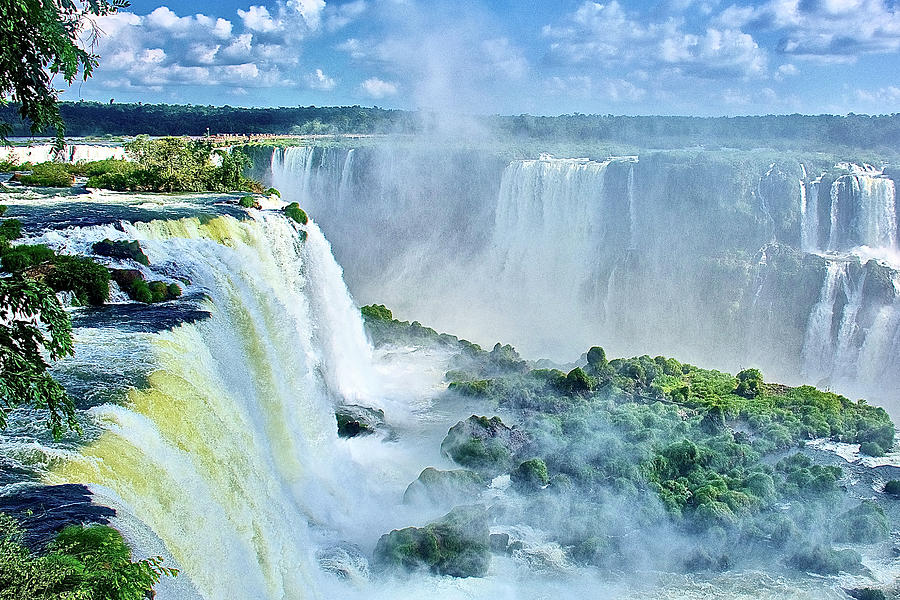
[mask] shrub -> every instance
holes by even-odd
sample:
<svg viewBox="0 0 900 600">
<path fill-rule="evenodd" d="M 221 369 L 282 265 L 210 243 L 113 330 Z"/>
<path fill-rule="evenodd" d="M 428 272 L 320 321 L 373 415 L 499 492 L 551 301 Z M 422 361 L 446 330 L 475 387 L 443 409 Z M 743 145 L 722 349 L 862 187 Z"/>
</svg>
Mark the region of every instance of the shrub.
<svg viewBox="0 0 900 600">
<path fill-rule="evenodd" d="M 565 383 L 565 391 L 574 394 L 588 393 L 594 388 L 594 382 L 580 367 L 576 367 L 569 372 L 566 376 Z"/>
<path fill-rule="evenodd" d="M 104 526 L 69 526 L 62 530 L 43 554 L 33 554 L 22 543 L 24 532 L 12 518 L 0 514 L 0 597 L 21 600 L 36 600 L 89 598 L 100 600 L 143 600 L 153 595 L 153 588 L 162 576 L 175 576 L 179 571 L 162 566 L 162 557 L 154 557 L 132 562 L 131 552 L 117 530 Z"/>
<path fill-rule="evenodd" d="M 739 372 L 736 376 L 738 382 L 735 389 L 735 393 L 746 398 L 755 398 L 763 391 L 763 378 L 761 373 L 758 369 L 750 368 Z"/>
<path fill-rule="evenodd" d="M 142 279 L 135 279 L 127 291 L 129 297 L 133 300 L 147 304 L 153 303 L 153 294 L 147 282 Z"/>
<path fill-rule="evenodd" d="M 860 445 L 860 452 L 863 454 L 874 457 L 883 456 L 885 452 L 880 445 L 874 442 L 862 442 Z"/>
<path fill-rule="evenodd" d="M 280 191 L 273 187 L 269 187 L 265 192 L 266 195 L 274 195 L 278 197 L 279 198 L 281 198 L 281 194 Z"/>
<path fill-rule="evenodd" d="M 851 573 L 859 571 L 861 567 L 861 556 L 853 550 L 835 550 L 829 547 L 819 545 L 811 548 L 799 551 L 792 555 L 788 561 L 790 565 L 798 570 L 823 574 L 836 574 L 842 572 L 847 572 Z"/>
<path fill-rule="evenodd" d="M 22 229 L 22 223 L 17 219 L 10 218 L 3 220 L 0 224 L 0 238 L 8 241 L 20 238 L 22 235 L 21 231 Z"/>
<path fill-rule="evenodd" d="M 75 180 L 65 164 L 49 162 L 35 164 L 30 174 L 16 176 L 15 180 L 24 185 L 28 186 L 51 187 L 71 187 Z"/>
<path fill-rule="evenodd" d="M 244 208 L 253 208 L 257 206 L 257 203 L 254 197 L 249 195 L 241 197 L 237 204 Z"/>
<path fill-rule="evenodd" d="M 47 262 L 52 261 L 56 255 L 54 251 L 45 245 L 40 244 L 38 245 L 19 245 L 11 248 L 3 253 L 0 257 L 0 263 L 5 271 L 10 273 L 22 271 L 36 265 Z"/>
<path fill-rule="evenodd" d="M 176 283 L 170 283 L 167 288 L 167 295 L 168 299 L 174 299 L 179 298 L 182 294 L 182 288 Z"/>
<path fill-rule="evenodd" d="M 110 274 L 107 269 L 90 258 L 78 256 L 58 255 L 54 261 L 54 269 L 47 275 L 46 282 L 54 291 L 69 291 L 73 292 L 77 300 L 82 304 L 101 305 L 109 299 L 109 288 Z"/>
<path fill-rule="evenodd" d="M 838 517 L 837 521 L 836 540 L 853 543 L 875 543 L 887 539 L 891 533 L 888 521 L 883 509 L 871 501 L 864 501 L 856 507 L 847 511 Z"/>
<path fill-rule="evenodd" d="M 308 216 L 300 207 L 298 203 L 294 202 L 284 208 L 283 210 L 286 215 L 298 223 L 305 225 L 308 223 Z"/>
</svg>

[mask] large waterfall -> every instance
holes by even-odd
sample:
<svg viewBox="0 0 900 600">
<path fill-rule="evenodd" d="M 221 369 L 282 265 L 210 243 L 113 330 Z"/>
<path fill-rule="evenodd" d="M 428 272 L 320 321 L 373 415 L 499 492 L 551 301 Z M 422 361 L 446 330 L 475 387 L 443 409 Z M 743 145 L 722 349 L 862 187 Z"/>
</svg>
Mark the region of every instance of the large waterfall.
<svg viewBox="0 0 900 600">
<path fill-rule="evenodd" d="M 52 144 L 44 144 L 9 146 L 0 146 L 0 161 L 10 160 L 19 163 L 30 162 L 34 164 L 51 161 L 59 160 L 72 163 L 93 161 L 109 159 L 126 159 L 126 153 L 121 145 L 92 144 L 88 143 L 68 143 L 58 153 Z"/>
<path fill-rule="evenodd" d="M 295 147 L 273 151 L 270 178 L 289 200 L 299 201 L 317 216 L 347 274 L 348 286 L 364 302 L 384 302 L 402 314 L 485 343 L 507 340 L 529 355 L 571 360 L 591 344 L 601 344 L 614 354 L 668 354 L 724 369 L 759 366 L 770 376 L 793 384 L 809 378 L 847 393 L 893 402 L 892 359 L 884 347 L 891 334 L 874 328 L 894 321 L 895 290 L 889 268 L 897 264 L 898 240 L 895 180 L 881 168 L 749 152 L 652 152 L 636 157 L 593 159 L 502 159 L 486 152 L 398 145 L 355 148 Z"/>
<path fill-rule="evenodd" d="M 89 410 L 103 432 L 78 453 L 55 465 L 45 477 L 52 482 L 84 482 L 108 488 L 163 540 L 204 598 L 301 598 L 320 588 L 312 538 L 333 535 L 352 540 L 353 514 L 341 478 L 365 480 L 343 453 L 336 436 L 333 407 L 337 401 L 371 403 L 378 398 L 378 383 L 360 317 L 348 294 L 326 240 L 313 222 L 306 226 L 304 242 L 291 221 L 279 215 L 260 215 L 243 223 L 229 216 L 205 222 L 193 219 L 94 227 L 45 233 L 42 240 L 69 251 L 89 249 L 90 243 L 104 238 L 140 240 L 156 273 L 187 282 L 190 294 L 203 294 L 210 318 L 155 334 L 121 334 L 117 352 L 127 355 L 136 343 L 150 344 L 145 384 L 129 392 L 127 407 L 105 403 Z"/>
</svg>

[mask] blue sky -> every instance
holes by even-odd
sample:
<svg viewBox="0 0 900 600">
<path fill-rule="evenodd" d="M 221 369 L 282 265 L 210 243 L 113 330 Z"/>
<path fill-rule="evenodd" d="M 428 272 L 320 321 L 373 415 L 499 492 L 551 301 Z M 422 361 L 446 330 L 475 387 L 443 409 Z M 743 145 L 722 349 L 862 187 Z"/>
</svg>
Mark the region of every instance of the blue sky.
<svg viewBox="0 0 900 600">
<path fill-rule="evenodd" d="M 900 0 L 773 0 L 751 3 L 735 0 L 584 1 L 364 0 L 200 0 L 192 3 L 134 0 L 127 10 L 95 21 L 100 34 L 94 50 L 102 57 L 93 78 L 64 91 L 62 98 L 249 106 L 360 105 L 475 113 L 532 114 L 584 113 L 722 115 L 784 113 L 900 113 Z"/>
</svg>

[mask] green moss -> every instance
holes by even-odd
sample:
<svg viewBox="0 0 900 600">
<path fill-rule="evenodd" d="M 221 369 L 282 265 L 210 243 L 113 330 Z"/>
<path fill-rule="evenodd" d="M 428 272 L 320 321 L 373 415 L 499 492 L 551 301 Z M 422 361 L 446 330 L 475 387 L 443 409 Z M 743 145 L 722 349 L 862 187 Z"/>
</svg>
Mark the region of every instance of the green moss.
<svg viewBox="0 0 900 600">
<path fill-rule="evenodd" d="M 735 389 L 735 393 L 746 398 L 754 398 L 758 396 L 762 390 L 763 382 L 763 378 L 761 372 L 757 369 L 747 369 L 738 373 L 736 377 L 738 382 Z"/>
<path fill-rule="evenodd" d="M 856 552 L 850 549 L 842 550 L 835 550 L 827 546 L 818 545 L 811 548 L 802 550 L 795 553 L 788 559 L 789 564 L 798 570 L 828 575 L 842 572 L 853 573 L 862 571 L 861 556 Z"/>
<path fill-rule="evenodd" d="M 136 279 L 128 289 L 127 292 L 130 298 L 135 301 L 147 304 L 153 303 L 153 294 L 147 282 L 142 279 Z"/>
<path fill-rule="evenodd" d="M 273 187 L 269 187 L 264 193 L 267 195 L 273 195 L 279 197 L 277 198 L 281 198 L 281 194 L 280 191 Z"/>
<path fill-rule="evenodd" d="M 155 303 L 166 301 L 168 298 L 168 285 L 162 281 L 151 281 L 148 285 L 152 298 L 152 302 Z"/>
<path fill-rule="evenodd" d="M 182 294 L 182 288 L 176 283 L 170 283 L 167 287 L 167 299 L 174 299 L 179 298 Z"/>
<path fill-rule="evenodd" d="M 511 483 L 518 489 L 522 491 L 532 491 L 543 487 L 549 484 L 550 480 L 547 467 L 544 461 L 539 458 L 535 458 L 522 462 L 511 474 Z"/>
<path fill-rule="evenodd" d="M 241 207 L 246 208 L 252 208 L 257 207 L 258 203 L 254 197 L 249 195 L 245 195 L 239 199 L 238 203 Z"/>
<path fill-rule="evenodd" d="M 92 251 L 96 254 L 113 258 L 133 260 L 148 267 L 150 263 L 138 241 L 114 241 L 107 238 L 92 245 Z"/>
<path fill-rule="evenodd" d="M 382 568 L 412 571 L 425 568 L 436 574 L 458 577 L 480 577 L 486 575 L 490 562 L 490 544 L 489 531 L 481 507 L 457 507 L 438 521 L 421 528 L 410 527 L 390 532 L 379 539 L 374 552 L 376 565 Z"/>
<path fill-rule="evenodd" d="M 284 208 L 283 211 L 288 217 L 301 224 L 306 225 L 308 222 L 308 216 L 300 207 L 298 203 L 294 202 Z"/>
<path fill-rule="evenodd" d="M 854 508 L 840 515 L 836 521 L 835 540 L 852 543 L 875 543 L 888 539 L 890 535 L 890 526 L 884 511 L 875 503 L 871 501 L 864 501 Z"/>
</svg>

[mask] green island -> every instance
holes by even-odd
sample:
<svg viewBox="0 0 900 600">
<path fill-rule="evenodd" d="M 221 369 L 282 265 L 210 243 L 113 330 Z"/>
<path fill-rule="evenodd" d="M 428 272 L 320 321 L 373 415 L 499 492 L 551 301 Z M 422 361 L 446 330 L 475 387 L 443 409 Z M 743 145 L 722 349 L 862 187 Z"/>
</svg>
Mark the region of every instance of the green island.
<svg viewBox="0 0 900 600">
<path fill-rule="evenodd" d="M 438 574 L 480 576 L 490 552 L 513 553 L 523 546 L 505 534 L 489 534 L 489 525 L 523 521 L 552 535 L 572 563 L 595 566 L 614 574 L 640 565 L 642 552 L 658 552 L 651 533 L 665 531 L 680 541 L 667 550 L 671 568 L 691 572 L 718 572 L 773 558 L 789 569 L 813 573 L 864 572 L 860 554 L 844 545 L 886 543 L 891 526 L 880 504 L 899 493 L 900 484 L 892 481 L 876 501 L 854 499 L 844 490 L 845 470 L 833 464 L 819 464 L 802 447 L 816 437 L 861 445 L 862 453 L 880 456 L 894 445 L 894 426 L 884 409 L 809 386 L 793 387 L 767 383 L 755 368 L 733 375 L 682 363 L 672 358 L 645 356 L 608 360 L 602 348 L 593 346 L 583 357 L 584 364 L 567 371 L 531 367 L 510 346 L 496 345 L 491 351 L 415 323 L 397 321 L 387 307 L 372 304 L 361 309 L 375 345 L 419 343 L 457 350 L 445 400 L 460 398 L 479 411 L 451 428 L 441 444 L 441 452 L 459 466 L 459 470 L 426 469 L 407 491 L 407 501 L 428 497 L 460 502 L 447 516 L 422 528 L 411 527 L 384 534 L 376 549 L 376 560 L 383 566 L 409 570 L 423 568 Z M 520 502 L 471 505 L 497 476 L 506 476 Z"/>
</svg>

